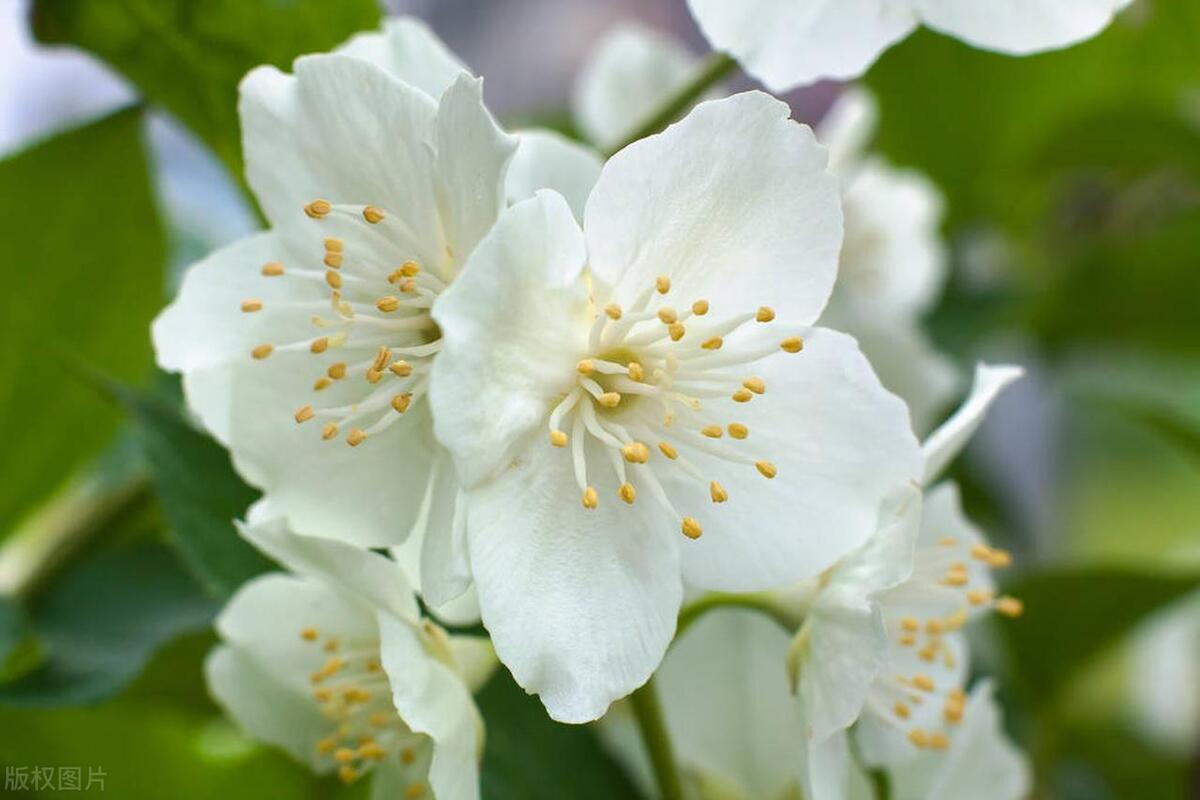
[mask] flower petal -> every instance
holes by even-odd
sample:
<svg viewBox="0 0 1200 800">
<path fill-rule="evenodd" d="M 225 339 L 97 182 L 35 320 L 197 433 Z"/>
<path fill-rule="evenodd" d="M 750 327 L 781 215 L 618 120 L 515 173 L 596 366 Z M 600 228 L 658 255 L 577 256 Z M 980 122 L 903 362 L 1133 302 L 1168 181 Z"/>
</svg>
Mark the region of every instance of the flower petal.
<svg viewBox="0 0 1200 800">
<path fill-rule="evenodd" d="M 434 99 L 438 99 L 460 74 L 472 72 L 446 46 L 424 22 L 415 17 L 403 16 L 386 20 L 381 31 L 357 34 L 333 52 L 368 61 L 404 82 L 419 89 Z"/>
<path fill-rule="evenodd" d="M 317 198 L 343 203 L 374 204 L 400 216 L 412 230 L 437 231 L 437 207 L 434 201 L 432 148 L 437 104 L 430 96 L 361 59 L 344 55 L 317 55 L 297 59 L 294 77 L 267 66 L 252 70 L 241 82 L 239 110 L 242 123 L 247 179 L 272 224 L 301 218 L 303 205 Z"/>
<path fill-rule="evenodd" d="M 674 39 L 639 25 L 624 24 L 607 33 L 595 47 L 580 71 L 576 82 L 572 105 L 578 124 L 589 140 L 606 150 L 619 144 L 667 100 L 689 82 L 698 59 Z"/>
<path fill-rule="evenodd" d="M 770 301 L 788 323 L 808 324 L 815 320 L 828 299 L 835 278 L 843 221 L 836 179 L 825 170 L 826 154 L 808 128 L 788 119 L 789 106 L 757 91 L 699 104 L 688 116 L 662 133 L 632 144 L 607 162 L 586 207 L 585 226 L 591 270 L 600 282 L 612 287 L 616 302 L 627 304 L 659 275 L 670 276 L 672 289 L 688 301 L 708 297 L 716 313 L 742 313 Z"/>
<path fill-rule="evenodd" d="M 673 473 L 663 481 L 677 508 L 691 509 L 704 528 L 704 536 L 683 546 L 684 575 L 688 582 L 704 588 L 731 591 L 753 591 L 778 587 L 819 573 L 868 540 L 877 528 L 880 503 L 896 488 L 919 477 L 921 458 L 902 401 L 884 390 L 850 337 L 819 327 L 806 336 L 801 354 L 777 353 L 753 365 L 768 387 L 765 396 L 737 406 L 735 421 L 745 424 L 751 433 L 744 443 L 730 444 L 739 455 L 768 460 L 777 467 L 777 478 L 765 480 L 752 465 L 732 464 L 702 452 L 687 455 L 704 475 L 720 480 L 728 491 L 728 501 L 715 506 L 709 499 L 708 486 Z"/>
<path fill-rule="evenodd" d="M 746 0 L 738 3 L 727 0 L 688 0 L 688 4 L 702 31 L 714 49 L 732 53 L 749 73 L 778 93 L 825 78 L 847 79 L 861 75 L 883 51 L 915 29 L 917 20 L 909 4 L 880 0 Z"/>
<path fill-rule="evenodd" d="M 600 173 L 603 162 L 599 155 L 589 147 L 575 142 L 551 130 L 531 129 L 517 132 L 519 146 L 510 166 L 507 178 L 507 194 L 509 203 L 513 204 L 532 197 L 540 189 L 548 188 L 558 192 L 566 199 L 577 219 L 581 221 L 587 199 Z"/>
<path fill-rule="evenodd" d="M 413 626 L 381 613 L 379 620 L 381 662 L 390 680 L 393 702 L 402 719 L 414 732 L 428 735 L 434 742 L 433 755 L 428 777 L 434 796 L 448 800 L 472 800 L 479 797 L 479 748 L 483 722 L 463 681 L 447 667 L 430 656 Z"/>
<path fill-rule="evenodd" d="M 879 114 L 878 102 L 870 91 L 857 86 L 849 86 L 839 95 L 837 100 L 815 128 L 817 138 L 829 151 L 830 170 L 836 174 L 841 175 L 852 169 L 862 160 L 868 144 L 877 131 Z"/>
<path fill-rule="evenodd" d="M 435 175 L 439 209 L 449 257 L 459 265 L 463 264 L 483 236 L 490 230 L 506 203 L 505 178 L 509 163 L 517 148 L 517 139 L 501 130 L 482 103 L 482 80 L 461 73 L 441 98 L 437 114 L 436 131 L 437 154 Z"/>
<path fill-rule="evenodd" d="M 673 636 L 682 593 L 674 531 L 646 514 L 633 513 L 617 499 L 615 483 L 594 510 L 583 509 L 572 474 L 569 453 L 549 446 L 539 433 L 501 476 L 468 492 L 470 558 L 485 624 L 500 658 L 523 688 L 540 696 L 551 717 L 562 722 L 586 722 L 600 717 L 611 702 L 643 684 L 656 668 Z"/>
<path fill-rule="evenodd" d="M 1023 369 L 1015 366 L 992 366 L 980 364 L 976 368 L 974 385 L 967 399 L 956 412 L 924 441 L 922 448 L 926 462 L 923 481 L 926 485 L 931 485 L 951 461 L 958 455 L 981 424 L 989 407 L 1003 389 L 1023 375 Z"/>
<path fill-rule="evenodd" d="M 569 387 L 574 375 L 570 367 L 585 354 L 587 329 L 587 294 L 579 278 L 586 257 L 582 235 L 564 199 L 551 191 L 544 191 L 508 210 L 481 244 L 461 276 L 439 299 L 432 313 L 442 332 L 442 349 L 433 367 L 430 394 L 436 413 L 436 435 L 453 454 L 460 481 L 469 488 L 508 464 L 520 439 L 543 423 L 554 399 Z"/>
<path fill-rule="evenodd" d="M 963 40 L 977 47 L 1019 55 L 1068 46 L 1092 37 L 1108 26 L 1116 12 L 1128 5 L 1133 0 L 998 0 L 982 4 L 974 0 L 916 0 L 915 7 L 924 23 L 934 29 Z"/>
</svg>

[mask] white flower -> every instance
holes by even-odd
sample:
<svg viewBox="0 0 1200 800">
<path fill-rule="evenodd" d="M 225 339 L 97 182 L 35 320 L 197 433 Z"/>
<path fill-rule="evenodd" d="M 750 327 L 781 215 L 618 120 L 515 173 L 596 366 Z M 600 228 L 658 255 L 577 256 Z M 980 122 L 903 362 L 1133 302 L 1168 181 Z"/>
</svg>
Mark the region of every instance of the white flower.
<svg viewBox="0 0 1200 800">
<path fill-rule="evenodd" d="M 825 78 L 847 79 L 861 75 L 883 52 L 922 24 L 981 48 L 1019 55 L 1062 47 L 1087 39 L 1107 27 L 1115 14 L 1133 0 L 889 0 L 757 0 L 751 3 L 728 0 L 687 0 L 693 14 L 713 48 L 731 53 L 746 70 L 774 91 L 783 91 Z"/>
<path fill-rule="evenodd" d="M 1193 593 L 1143 624 L 1133 638 L 1129 671 L 1129 698 L 1135 723 L 1146 738 L 1156 746 L 1180 757 L 1194 753 L 1200 741 L 1200 593 Z"/>
<path fill-rule="evenodd" d="M 334 536 L 362 546 L 390 546 L 405 541 L 411 529 L 435 531 L 419 556 L 421 589 L 435 606 L 461 593 L 470 581 L 453 548 L 452 526 L 457 489 L 451 467 L 434 440 L 426 394 L 431 363 L 442 345 L 429 311 L 508 202 L 553 173 L 567 192 L 599 171 L 595 155 L 562 153 L 571 147 L 540 132 L 522 140 L 522 154 L 513 158 L 519 142 L 499 129 L 482 103 L 481 86 L 426 28 L 411 19 L 391 21 L 384 32 L 357 36 L 336 53 L 299 58 L 292 76 L 267 66 L 253 71 L 242 81 L 240 105 L 248 178 L 272 228 L 213 254 L 189 270 L 178 297 L 153 325 L 158 361 L 164 369 L 182 372 L 188 403 L 208 429 L 231 450 L 237 469 L 268 496 L 299 533 Z M 546 170 L 537 153 L 552 152 L 559 167 Z"/>
<path fill-rule="evenodd" d="M 702 104 L 668 131 L 630 146 L 607 162 L 587 204 L 582 233 L 561 198 L 549 191 L 509 210 L 477 250 L 462 277 L 443 295 L 434 313 L 444 337 L 431 388 L 439 438 L 450 450 L 469 496 L 466 546 L 486 625 L 500 655 L 523 687 L 540 695 L 554 718 L 571 721 L 590 720 L 649 677 L 672 636 L 684 579 L 705 589 L 752 590 L 780 586 L 820 571 L 871 536 L 879 501 L 891 486 L 918 477 L 920 457 L 902 402 L 882 389 L 851 338 L 811 325 L 827 300 L 834 279 L 842 224 L 835 182 L 809 129 L 789 121 L 787 106 L 759 92 Z"/>
<path fill-rule="evenodd" d="M 891 167 L 881 157 L 864 152 L 875 131 L 878 107 L 867 91 L 853 88 L 845 91 L 817 128 L 817 139 L 830 149 L 831 170 L 841 178 L 845 233 L 838 279 L 833 296 L 821 323 L 854 335 L 886 387 L 901 396 L 909 406 L 915 430 L 927 432 L 959 386 L 958 376 L 951 362 L 932 348 L 920 326 L 920 318 L 935 301 L 946 274 L 945 249 L 941 240 L 942 199 L 936 188 L 918 172 Z"/>
<path fill-rule="evenodd" d="M 217 628 L 223 643 L 211 653 L 205 667 L 211 691 L 228 712 L 250 735 L 281 747 L 320 773 L 336 771 L 345 783 L 373 774 L 372 798 L 478 798 L 478 762 L 482 746 L 482 722 L 471 698 L 471 687 L 480 683 L 494 661 L 486 640 L 452 636 L 419 615 L 413 592 L 399 566 L 380 555 L 337 542 L 291 534 L 282 520 L 260 506 L 250 513 L 255 521 L 242 527 L 244 536 L 296 573 L 289 575 L 274 573 L 254 579 L 240 589 L 217 619 Z"/>
</svg>

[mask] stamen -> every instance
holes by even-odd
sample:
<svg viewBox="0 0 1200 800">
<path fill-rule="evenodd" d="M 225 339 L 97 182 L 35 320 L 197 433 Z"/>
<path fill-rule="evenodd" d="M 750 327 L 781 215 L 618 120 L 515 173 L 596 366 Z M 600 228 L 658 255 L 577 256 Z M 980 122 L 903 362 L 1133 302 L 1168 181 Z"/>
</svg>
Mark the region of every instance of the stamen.
<svg viewBox="0 0 1200 800">
<path fill-rule="evenodd" d="M 766 461 L 757 461 L 755 466 L 759 473 L 768 479 L 773 479 L 777 474 L 777 470 L 774 464 Z"/>
<path fill-rule="evenodd" d="M 284 265 L 276 260 L 271 262 L 267 262 L 261 269 L 261 274 L 266 277 L 276 277 L 284 274 Z"/>
<path fill-rule="evenodd" d="M 731 423 L 728 427 L 728 432 L 731 437 L 738 440 L 743 440 L 747 438 L 749 431 L 746 425 L 739 423 Z"/>
<path fill-rule="evenodd" d="M 995 608 L 998 613 L 1011 618 L 1015 618 L 1021 616 L 1024 610 L 1024 604 L 1017 598 L 1010 596 L 1004 596 L 997 599 L 995 603 Z"/>
<path fill-rule="evenodd" d="M 311 342 L 310 347 L 310 351 L 315 354 L 319 354 L 325 352 L 329 345 L 329 337 L 319 337 Z"/>
<path fill-rule="evenodd" d="M 671 285 L 671 281 L 669 277 L 664 275 L 661 275 L 656 278 L 655 285 L 657 292 L 664 295 L 670 291 Z"/>
<path fill-rule="evenodd" d="M 708 350 L 717 350 L 721 348 L 723 344 L 723 338 L 719 337 L 713 337 L 705 341 L 701 345 L 702 348 Z"/>
<path fill-rule="evenodd" d="M 789 353 L 799 353 L 803 348 L 803 340 L 799 337 L 789 337 L 781 342 L 780 345 L 781 349 Z"/>
<path fill-rule="evenodd" d="M 318 219 L 326 216 L 332 211 L 332 206 L 327 200 L 317 199 L 304 206 L 304 213 L 311 218 Z"/>
<path fill-rule="evenodd" d="M 634 503 L 636 496 L 636 491 L 632 484 L 626 482 L 619 487 L 618 494 L 621 499 L 628 504 Z"/>
<path fill-rule="evenodd" d="M 554 430 L 549 432 L 549 440 L 552 445 L 559 448 L 564 447 L 568 444 L 569 438 L 567 434 L 560 430 Z"/>
<path fill-rule="evenodd" d="M 694 302 L 692 306 L 692 313 L 698 316 L 704 316 L 709 310 L 709 304 L 707 300 L 702 299 Z"/>
<path fill-rule="evenodd" d="M 407 411 L 411 403 L 412 397 L 412 393 L 405 393 L 394 396 L 391 401 L 393 409 L 402 414 Z"/>
<path fill-rule="evenodd" d="M 627 366 L 627 374 L 630 379 L 640 382 L 644 380 L 645 376 L 644 369 L 641 364 L 634 362 L 630 362 Z"/>
<path fill-rule="evenodd" d="M 702 534 L 702 528 L 699 522 L 692 517 L 685 516 L 682 520 L 681 525 L 681 530 L 684 535 L 690 539 L 694 540 L 699 538 Z"/>
<path fill-rule="evenodd" d="M 334 380 L 339 380 L 345 377 L 347 368 L 347 365 L 343 362 L 332 364 L 327 370 L 328 377 Z"/>
<path fill-rule="evenodd" d="M 755 317 L 756 321 L 763 323 L 769 323 L 775 319 L 775 313 L 773 309 L 766 306 L 762 306 L 757 311 Z"/>
<path fill-rule="evenodd" d="M 623 313 L 621 306 L 615 304 L 611 304 L 605 307 L 605 312 L 609 319 L 616 321 L 621 319 Z"/>
<path fill-rule="evenodd" d="M 765 393 L 765 381 L 759 377 L 752 377 L 745 380 L 742 385 L 745 388 L 756 394 L 761 395 Z"/>
<path fill-rule="evenodd" d="M 257 299 L 248 299 L 241 302 L 241 311 L 245 313 L 251 313 L 260 311 L 263 307 L 262 301 Z"/>
<path fill-rule="evenodd" d="M 714 503 L 723 503 L 728 500 L 728 496 L 727 492 L 721 484 L 715 480 L 710 483 L 710 494 L 711 498 Z"/>
<path fill-rule="evenodd" d="M 330 440 L 336 437 L 339 431 L 338 427 L 335 423 L 329 422 L 323 426 L 321 435 L 323 440 Z"/>
<path fill-rule="evenodd" d="M 298 423 L 302 423 L 311 419 L 314 417 L 315 413 L 311 405 L 304 405 L 297 410 L 294 415 L 295 421 Z"/>
<path fill-rule="evenodd" d="M 648 462 L 650 455 L 649 449 L 644 443 L 635 441 L 624 446 L 621 450 L 622 454 L 626 460 L 631 463 L 644 464 Z"/>
<path fill-rule="evenodd" d="M 257 345 L 251 350 L 251 354 L 254 359 L 260 360 L 265 359 L 271 355 L 274 350 L 274 346 L 268 343 Z"/>
<path fill-rule="evenodd" d="M 735 402 L 744 403 L 749 402 L 753 397 L 753 393 L 749 390 L 744 388 L 740 388 L 733 393 L 732 398 Z"/>
<path fill-rule="evenodd" d="M 379 207 L 368 205 L 363 208 L 362 214 L 364 219 L 371 224 L 377 224 L 383 220 L 385 216 L 384 212 Z"/>
<path fill-rule="evenodd" d="M 667 442 L 663 441 L 664 442 L 659 442 L 658 447 L 665 457 L 671 460 L 676 460 L 678 457 L 678 450 Z"/>
<path fill-rule="evenodd" d="M 356 447 L 367 439 L 367 434 L 362 430 L 357 428 L 353 428 L 345 441 L 352 447 Z"/>
<path fill-rule="evenodd" d="M 615 408 L 621 403 L 621 395 L 616 392 L 605 392 L 598 397 L 597 400 L 601 405 L 607 408 Z"/>
<path fill-rule="evenodd" d="M 723 431 L 719 425 L 708 425 L 701 429 L 701 433 L 708 438 L 718 439 L 722 437 Z"/>
<path fill-rule="evenodd" d="M 588 486 L 582 494 L 581 500 L 583 507 L 590 510 L 595 510 L 598 506 L 598 495 L 594 487 Z"/>
<path fill-rule="evenodd" d="M 678 320 L 678 315 L 674 308 L 668 307 L 662 307 L 657 312 L 658 319 L 663 323 L 669 325 L 676 323 Z"/>
</svg>

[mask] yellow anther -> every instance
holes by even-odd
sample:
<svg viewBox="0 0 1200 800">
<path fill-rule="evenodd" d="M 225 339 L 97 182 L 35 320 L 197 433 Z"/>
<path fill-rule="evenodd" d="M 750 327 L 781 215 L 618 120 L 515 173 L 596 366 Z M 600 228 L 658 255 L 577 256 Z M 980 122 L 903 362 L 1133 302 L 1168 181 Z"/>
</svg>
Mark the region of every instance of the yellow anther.
<svg viewBox="0 0 1200 800">
<path fill-rule="evenodd" d="M 740 388 L 734 392 L 731 397 L 735 402 L 744 403 L 749 402 L 754 396 L 750 390 L 744 388 Z"/>
<path fill-rule="evenodd" d="M 327 376 L 334 380 L 339 380 L 345 377 L 347 369 L 347 365 L 343 362 L 339 362 L 330 366 L 327 370 Z"/>
<path fill-rule="evenodd" d="M 942 537 L 942 538 L 938 540 L 938 545 L 945 547 L 951 547 L 956 546 L 958 542 L 956 538 L 951 536 Z"/>
<path fill-rule="evenodd" d="M 763 395 L 766 389 L 765 382 L 761 377 L 751 377 L 742 382 L 743 387 L 756 394 Z"/>
<path fill-rule="evenodd" d="M 343 263 L 343 254 L 339 252 L 326 252 L 323 261 L 326 266 L 335 269 L 340 269 Z"/>
<path fill-rule="evenodd" d="M 354 686 L 346 688 L 343 692 L 343 697 L 347 703 L 364 703 L 372 698 L 369 691 Z"/>
<path fill-rule="evenodd" d="M 773 463 L 765 461 L 759 461 L 754 465 L 761 475 L 769 479 L 773 479 L 777 474 L 777 469 Z"/>
<path fill-rule="evenodd" d="M 316 415 L 311 405 L 304 405 L 297 410 L 294 415 L 294 418 L 297 423 L 302 423 L 311 419 Z"/>
<path fill-rule="evenodd" d="M 338 427 L 335 423 L 329 422 L 323 426 L 321 435 L 323 440 L 330 440 L 336 437 L 339 431 Z"/>
<path fill-rule="evenodd" d="M 409 785 L 405 791 L 405 800 L 419 800 L 425 796 L 425 785 L 422 783 L 414 783 Z"/>
<path fill-rule="evenodd" d="M 1010 566 L 1012 562 L 1012 558 L 1011 554 L 1004 550 L 1000 549 L 992 549 L 988 560 L 989 566 L 995 569 L 1002 569 Z"/>
<path fill-rule="evenodd" d="M 970 604 L 974 606 L 980 606 L 985 605 L 991 601 L 993 596 L 992 592 L 980 589 L 967 591 L 967 599 Z"/>
<path fill-rule="evenodd" d="M 408 294 L 415 293 L 417 289 L 417 285 L 414 279 L 406 278 L 401 280 L 398 287 L 401 292 Z"/>
<path fill-rule="evenodd" d="M 701 348 L 708 350 L 717 350 L 721 348 L 723 344 L 723 339 L 718 336 L 717 337 L 713 337 L 701 343 Z"/>
<path fill-rule="evenodd" d="M 941 635 L 944 631 L 944 624 L 942 620 L 935 618 L 928 620 L 926 624 L 926 630 L 929 635 L 936 636 Z"/>
<path fill-rule="evenodd" d="M 366 671 L 373 674 L 378 673 L 382 670 L 382 666 L 377 660 L 373 659 L 367 662 L 366 667 Z"/>
<path fill-rule="evenodd" d="M 708 438 L 721 438 L 723 434 L 723 429 L 718 425 L 708 425 L 701 429 L 701 433 Z"/>
<path fill-rule="evenodd" d="M 329 346 L 329 337 L 320 337 L 313 340 L 310 344 L 310 351 L 315 354 L 323 353 Z"/>
<path fill-rule="evenodd" d="M 404 277 L 413 278 L 421 271 L 420 265 L 416 261 L 408 260 L 403 263 L 399 269 L 400 274 Z"/>
<path fill-rule="evenodd" d="M 933 692 L 935 689 L 935 684 L 933 680 L 930 676 L 923 674 L 918 674 L 913 677 L 911 682 L 914 687 L 922 691 L 929 692 Z"/>
<path fill-rule="evenodd" d="M 344 764 L 339 767 L 338 772 L 339 779 L 345 784 L 353 783 L 359 776 L 359 772 L 352 766 L 348 764 Z"/>
<path fill-rule="evenodd" d="M 950 743 L 948 737 L 940 731 L 934 731 L 929 734 L 928 745 L 931 749 L 944 750 L 948 748 Z"/>
<path fill-rule="evenodd" d="M 947 629 L 952 631 L 961 629 L 965 625 L 968 620 L 968 614 L 966 608 L 959 608 L 945 619 L 945 624 Z"/>
<path fill-rule="evenodd" d="M 964 712 L 964 707 L 958 702 L 948 699 L 943 709 L 943 716 L 946 721 L 951 724 L 958 724 L 962 720 Z"/>
<path fill-rule="evenodd" d="M 661 294 L 666 294 L 670 291 L 671 285 L 670 277 L 663 275 L 657 277 L 655 283 L 657 291 Z"/>
<path fill-rule="evenodd" d="M 669 336 L 672 341 L 680 341 L 686 333 L 686 327 L 681 323 L 676 322 L 668 325 Z"/>
<path fill-rule="evenodd" d="M 650 455 L 649 448 L 644 444 L 636 441 L 625 445 L 620 449 L 626 461 L 633 463 L 643 464 L 648 462 Z"/>
<path fill-rule="evenodd" d="M 735 439 L 739 440 L 743 440 L 747 438 L 749 433 L 749 429 L 746 425 L 739 423 L 730 423 L 727 429 L 730 436 Z"/>
<path fill-rule="evenodd" d="M 354 751 L 347 748 L 343 747 L 337 749 L 334 754 L 334 759 L 340 763 L 349 763 L 355 760 L 355 755 Z"/>
<path fill-rule="evenodd" d="M 918 651 L 918 657 L 928 663 L 933 662 L 936 657 L 939 647 L 935 644 L 932 643 L 927 645 Z"/>
<path fill-rule="evenodd" d="M 268 277 L 276 277 L 284 274 L 284 267 L 282 263 L 277 261 L 272 261 L 264 264 L 261 269 L 261 275 Z"/>
<path fill-rule="evenodd" d="M 803 340 L 799 337 L 790 337 L 783 340 L 780 345 L 781 349 L 789 353 L 799 353 L 803 348 Z"/>
<path fill-rule="evenodd" d="M 896 701 L 893 710 L 896 716 L 901 719 L 907 719 L 911 714 L 909 707 L 901 701 Z"/>
<path fill-rule="evenodd" d="M 368 368 L 365 374 L 366 381 L 371 384 L 376 384 L 383 378 L 383 372 L 377 369 L 372 366 Z"/>
<path fill-rule="evenodd" d="M 400 306 L 400 300 L 394 296 L 389 295 L 378 298 L 375 305 L 378 310 L 384 313 L 390 313 L 396 311 Z"/>
<path fill-rule="evenodd" d="M 966 586 L 969 582 L 969 578 L 967 574 L 963 572 L 951 570 L 947 572 L 942 581 L 945 586 L 958 587 Z"/>
<path fill-rule="evenodd" d="M 916 641 L 916 637 L 912 634 L 904 634 L 899 637 L 898 641 L 901 645 L 906 647 L 914 645 Z"/>
<path fill-rule="evenodd" d="M 756 320 L 761 323 L 767 323 L 773 321 L 775 318 L 775 313 L 773 309 L 766 306 L 761 306 L 756 313 Z"/>
<path fill-rule="evenodd" d="M 344 243 L 342 239 L 337 237 L 326 237 L 324 240 L 324 246 L 326 251 L 340 253 L 344 251 Z"/>
<path fill-rule="evenodd" d="M 634 503 L 636 496 L 636 490 L 631 483 L 625 482 L 619 488 L 618 495 L 622 500 L 628 504 Z"/>
<path fill-rule="evenodd" d="M 316 749 L 319 755 L 330 755 L 337 747 L 337 742 L 331 738 L 325 738 L 318 741 L 316 745 Z"/>
<path fill-rule="evenodd" d="M 402 360 L 397 360 L 388 367 L 391 372 L 400 377 L 407 377 L 413 373 L 413 367 L 409 362 Z"/>
<path fill-rule="evenodd" d="M 369 715 L 368 720 L 373 727 L 383 727 L 391 721 L 391 715 L 385 712 L 374 712 Z"/>
<path fill-rule="evenodd" d="M 576 371 L 583 375 L 589 375 L 595 373 L 595 365 L 593 359 L 582 359 L 576 364 Z"/>
<path fill-rule="evenodd" d="M 328 378 L 323 376 L 314 381 L 313 388 L 316 391 L 322 391 L 332 385 L 332 381 Z"/>
<path fill-rule="evenodd" d="M 1002 596 L 995 601 L 995 608 L 997 612 L 1005 616 L 1013 618 L 1019 617 L 1023 614 L 1024 606 L 1023 602 L 1016 598 L 1011 596 Z"/>
<path fill-rule="evenodd" d="M 356 447 L 367 439 L 367 434 L 362 430 L 354 427 L 348 435 L 346 440 L 349 445 L 353 447 Z"/>
<path fill-rule="evenodd" d="M 263 304 L 261 300 L 255 299 L 242 300 L 240 307 L 242 312 L 247 313 L 251 313 L 259 311 L 263 308 Z"/>
<path fill-rule="evenodd" d="M 921 729 L 914 728 L 910 730 L 907 736 L 908 740 L 915 746 L 919 748 L 924 748 L 929 746 L 929 737 L 927 733 Z"/>
<path fill-rule="evenodd" d="M 658 444 L 658 447 L 664 456 L 670 460 L 674 460 L 678 458 L 678 451 L 672 445 L 664 441 Z"/>
<path fill-rule="evenodd" d="M 708 301 L 704 299 L 701 299 L 694 302 L 691 307 L 693 315 L 700 316 L 706 315 L 709 310 L 709 305 Z"/>
<path fill-rule="evenodd" d="M 370 224 L 376 224 L 380 222 L 384 219 L 384 212 L 378 207 L 372 205 L 368 205 L 363 208 L 362 214 L 363 218 Z"/>
<path fill-rule="evenodd" d="M 682 518 L 681 526 L 681 530 L 684 535 L 690 539 L 694 540 L 699 538 L 702 534 L 702 528 L 699 522 L 694 517 L 686 516 Z"/>
<path fill-rule="evenodd" d="M 321 218 L 326 216 L 331 212 L 332 208 L 331 204 L 327 201 L 322 199 L 316 199 L 304 206 L 304 213 L 311 218 Z"/>
<path fill-rule="evenodd" d="M 629 378 L 635 381 L 643 381 L 645 376 L 644 369 L 640 363 L 636 362 L 630 362 L 627 366 L 627 373 Z"/>
<path fill-rule="evenodd" d="M 399 752 L 399 760 L 406 765 L 412 764 L 415 760 L 415 754 L 411 749 L 405 748 Z"/>
<path fill-rule="evenodd" d="M 325 274 L 325 279 L 327 284 L 334 289 L 340 289 L 343 284 L 342 276 L 337 272 L 333 270 L 327 270 Z"/>
<path fill-rule="evenodd" d="M 323 645 L 323 650 L 328 653 L 332 653 L 337 651 L 339 647 L 339 643 L 337 639 L 332 637 Z"/>
<path fill-rule="evenodd" d="M 920 628 L 920 623 L 915 617 L 904 617 L 900 623 L 902 629 L 909 632 L 917 632 Z"/>
<path fill-rule="evenodd" d="M 360 758 L 381 761 L 386 755 L 386 751 L 373 740 L 369 739 L 358 747 L 357 753 Z"/>
<path fill-rule="evenodd" d="M 598 495 L 594 487 L 589 486 L 582 492 L 581 502 L 584 508 L 591 510 L 598 508 Z"/>
<path fill-rule="evenodd" d="M 559 448 L 564 447 L 568 444 L 569 438 L 565 432 L 560 430 L 554 430 L 549 432 L 549 440 L 551 445 Z"/>
<path fill-rule="evenodd" d="M 616 392 L 605 392 L 598 398 L 598 402 L 603 406 L 607 408 L 615 408 L 621 403 L 621 395 Z"/>
<path fill-rule="evenodd" d="M 254 359 L 261 360 L 270 356 L 274 350 L 274 346 L 270 344 L 261 344 L 251 349 L 251 354 Z"/>
<path fill-rule="evenodd" d="M 314 690 L 312 694 L 313 698 L 319 703 L 325 703 L 332 699 L 332 693 L 329 689 L 319 688 Z"/>
<path fill-rule="evenodd" d="M 728 493 L 720 483 L 714 480 L 715 481 L 710 482 L 710 497 L 714 503 L 725 503 L 728 499 Z"/>
<path fill-rule="evenodd" d="M 373 368 L 377 370 L 384 370 L 391 359 L 391 350 L 385 345 L 381 345 L 378 349 L 372 364 Z"/>
<path fill-rule="evenodd" d="M 391 400 L 391 404 L 394 410 L 402 414 L 407 411 L 411 403 L 412 397 L 412 393 L 404 393 L 394 396 Z"/>
<path fill-rule="evenodd" d="M 318 631 L 314 628 L 310 627 L 306 627 L 300 631 L 300 636 L 302 640 L 311 642 L 316 640 L 319 635 Z"/>
<path fill-rule="evenodd" d="M 986 562 L 990 561 L 992 552 L 991 548 L 982 543 L 976 543 L 971 547 L 970 552 L 971 557 L 977 560 Z"/>
<path fill-rule="evenodd" d="M 678 315 L 674 308 L 668 307 L 662 307 L 657 312 L 657 318 L 663 323 L 669 325 L 678 321 Z"/>
<path fill-rule="evenodd" d="M 611 304 L 605 307 L 605 313 L 610 319 L 615 321 L 621 319 L 623 312 L 621 306 L 616 304 Z"/>
</svg>

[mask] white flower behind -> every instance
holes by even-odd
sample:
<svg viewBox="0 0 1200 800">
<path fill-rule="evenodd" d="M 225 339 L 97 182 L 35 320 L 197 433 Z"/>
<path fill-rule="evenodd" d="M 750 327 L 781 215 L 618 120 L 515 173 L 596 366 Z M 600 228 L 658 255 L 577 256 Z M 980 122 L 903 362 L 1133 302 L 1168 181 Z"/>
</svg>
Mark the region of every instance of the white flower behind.
<svg viewBox="0 0 1200 800">
<path fill-rule="evenodd" d="M 476 251 L 462 278 L 444 294 L 434 314 L 444 336 L 431 390 L 439 438 L 451 451 L 468 494 L 466 547 L 485 622 L 501 657 L 524 688 L 540 694 L 553 717 L 573 722 L 591 719 L 649 677 L 671 638 L 684 580 L 712 589 L 754 590 L 783 585 L 823 570 L 871 535 L 879 501 L 891 486 L 918 477 L 920 457 L 901 401 L 884 391 L 850 338 L 811 325 L 830 294 L 842 226 L 836 184 L 810 131 L 788 120 L 787 106 L 758 92 L 699 105 L 683 122 L 625 149 L 606 164 L 587 204 L 582 232 L 561 198 L 548 192 L 510 209 Z"/>
<path fill-rule="evenodd" d="M 749 0 L 741 3 L 728 0 L 687 0 L 693 14 L 714 49 L 731 53 L 750 74 L 778 93 L 826 78 L 847 79 L 862 75 L 881 53 L 923 25 L 983 49 L 1021 55 L 1064 47 L 1094 36 L 1109 24 L 1115 14 L 1133 0 L 884 0 Z"/>
<path fill-rule="evenodd" d="M 261 505 L 250 513 L 254 521 L 242 527 L 242 535 L 295 572 L 269 574 L 250 581 L 237 592 L 216 621 L 222 642 L 206 661 L 207 681 L 216 699 L 250 735 L 282 748 L 320 773 L 335 772 L 347 784 L 372 775 L 372 798 L 477 798 L 483 728 L 470 693 L 495 663 L 486 640 L 448 635 L 432 621 L 421 618 L 412 591 L 400 566 L 379 555 L 337 542 L 291 534 L 282 520 Z"/>
</svg>

